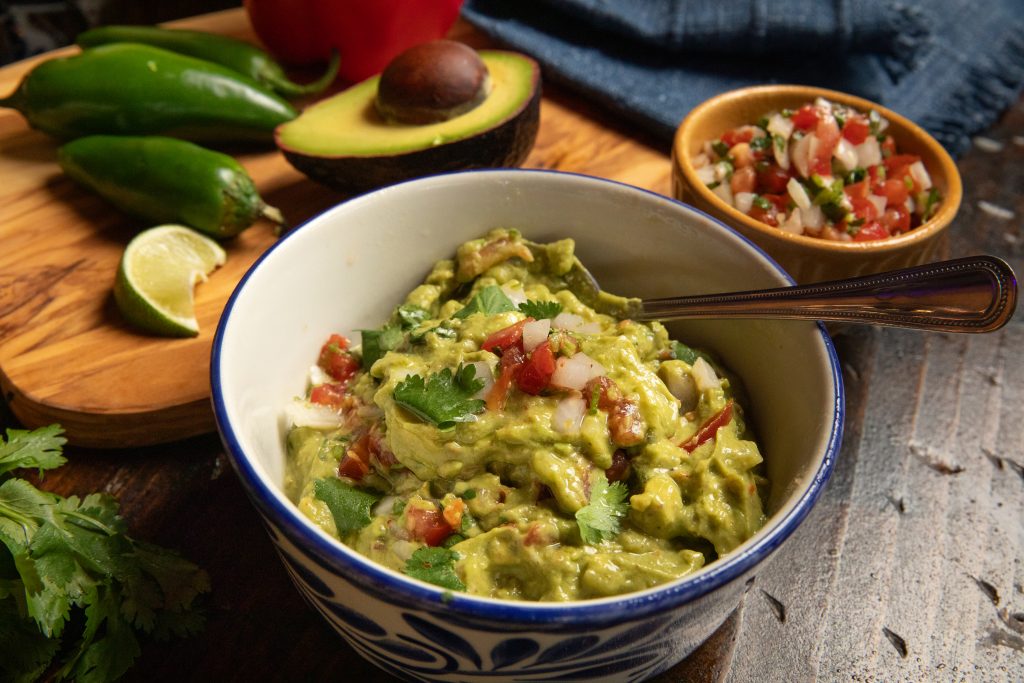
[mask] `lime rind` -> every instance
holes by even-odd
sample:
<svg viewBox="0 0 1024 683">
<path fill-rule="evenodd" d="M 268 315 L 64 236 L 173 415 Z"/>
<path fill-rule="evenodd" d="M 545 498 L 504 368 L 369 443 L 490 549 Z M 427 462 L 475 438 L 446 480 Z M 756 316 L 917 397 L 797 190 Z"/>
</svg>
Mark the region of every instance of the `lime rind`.
<svg viewBox="0 0 1024 683">
<path fill-rule="evenodd" d="M 226 254 L 222 247 L 210 238 L 184 226 L 176 225 L 165 225 L 151 228 L 138 234 L 126 247 L 119 266 L 114 287 L 114 298 L 125 319 L 134 326 L 162 336 L 185 337 L 196 336 L 200 331 L 194 310 L 194 288 L 197 283 L 204 281 L 211 272 L 226 261 Z"/>
</svg>

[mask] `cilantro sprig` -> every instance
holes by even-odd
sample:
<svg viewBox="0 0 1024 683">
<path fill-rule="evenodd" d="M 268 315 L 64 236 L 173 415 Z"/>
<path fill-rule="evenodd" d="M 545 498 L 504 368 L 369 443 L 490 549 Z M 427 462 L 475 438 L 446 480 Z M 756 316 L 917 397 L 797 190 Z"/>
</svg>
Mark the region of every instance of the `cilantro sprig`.
<svg viewBox="0 0 1024 683">
<path fill-rule="evenodd" d="M 590 544 L 596 544 L 612 538 L 618 534 L 621 527 L 621 522 L 628 512 L 628 488 L 621 482 L 609 483 L 602 472 L 592 482 L 590 502 L 575 513 L 583 542 Z"/>
<path fill-rule="evenodd" d="M 553 301 L 528 300 L 518 305 L 519 311 L 530 317 L 540 320 L 557 316 L 562 310 L 561 302 Z"/>
<path fill-rule="evenodd" d="M 459 556 L 458 552 L 442 547 L 423 547 L 416 550 L 406 562 L 405 573 L 409 576 L 451 590 L 464 591 L 466 587 L 456 573 L 454 566 Z"/>
<path fill-rule="evenodd" d="M 336 478 L 321 478 L 314 481 L 314 497 L 326 504 L 332 515 L 339 535 L 344 535 L 362 528 L 369 524 L 372 518 L 372 509 L 382 496 L 375 492 L 354 487 Z"/>
<path fill-rule="evenodd" d="M 66 462 L 60 450 L 65 442 L 60 426 L 54 425 L 31 431 L 9 429 L 0 444 L 0 630 L 6 655 L 0 659 L 0 680 L 36 680 L 46 672 L 54 680 L 70 679 L 85 683 L 116 680 L 128 670 L 140 652 L 140 635 L 162 638 L 195 634 L 202 628 L 204 618 L 196 599 L 211 588 L 204 571 L 175 552 L 127 537 L 116 499 L 104 493 L 64 497 L 40 490 L 28 481 L 9 475 L 16 468 L 52 469 Z"/>
<path fill-rule="evenodd" d="M 475 313 L 481 313 L 489 315 L 516 310 L 514 304 L 499 286 L 493 285 L 488 285 L 477 292 L 467 305 L 455 313 L 453 317 L 463 319 Z"/>
<path fill-rule="evenodd" d="M 446 368 L 437 373 L 431 374 L 426 380 L 418 374 L 409 375 L 397 385 L 393 394 L 395 402 L 425 421 L 433 424 L 443 430 L 452 429 L 457 423 L 472 421 L 475 414 L 481 412 L 486 405 L 483 400 L 472 398 L 484 385 L 483 381 L 475 378 L 476 369 L 474 365 L 460 365 L 454 373 L 450 368 Z"/>
</svg>

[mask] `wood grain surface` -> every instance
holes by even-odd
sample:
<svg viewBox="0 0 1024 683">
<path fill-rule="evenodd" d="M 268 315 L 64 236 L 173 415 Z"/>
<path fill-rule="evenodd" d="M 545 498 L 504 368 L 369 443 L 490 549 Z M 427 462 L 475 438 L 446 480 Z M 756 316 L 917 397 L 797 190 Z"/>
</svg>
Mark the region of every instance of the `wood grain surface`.
<svg viewBox="0 0 1024 683">
<path fill-rule="evenodd" d="M 850 681 L 964 681 L 1017 683 L 1024 680 L 1024 364 L 1024 319 L 1019 312 L 1006 328 L 991 335 L 965 336 L 853 327 L 836 338 L 847 391 L 847 427 L 833 477 L 810 517 L 759 573 L 730 619 L 691 656 L 655 680 L 659 683 Z M 206 434 L 170 443 L 121 451 L 68 447 L 69 464 L 49 474 L 41 486 L 64 495 L 104 490 L 118 497 L 132 534 L 178 549 L 210 571 L 213 583 L 208 624 L 202 635 L 188 640 L 147 644 L 128 681 L 390 681 L 338 638 L 292 586 L 214 435 Z M 951 231 L 950 256 L 992 252 L 1024 273 L 1024 192 L 1024 102 L 1020 102 L 986 136 L 999 143 L 972 149 L 958 164 L 965 183 L 964 203 Z M 660 192 L 668 192 L 669 150 L 551 85 L 543 102 L 540 140 L 527 165 L 607 176 Z M 277 202 L 293 207 L 328 205 L 336 198 L 296 177 L 264 190 Z M 247 36 L 243 15 L 237 12 L 201 19 L 198 25 Z M 94 221 L 114 221 L 99 204 L 91 205 Z M 0 345 L 6 346 L 19 330 L 0 326 Z M 480 45 L 484 40 L 461 25 L 456 34 Z M 18 425 L 0 406 L 0 427 Z M 29 305 L 41 311 L 56 304 L 44 297 Z M 13 237 L 21 250 L 32 251 L 31 241 Z M 1008 219 L 982 201 L 1013 213 Z M 37 334 L 61 336 L 65 332 L 53 328 Z M 11 177 L 3 194 L 22 181 Z"/>
</svg>

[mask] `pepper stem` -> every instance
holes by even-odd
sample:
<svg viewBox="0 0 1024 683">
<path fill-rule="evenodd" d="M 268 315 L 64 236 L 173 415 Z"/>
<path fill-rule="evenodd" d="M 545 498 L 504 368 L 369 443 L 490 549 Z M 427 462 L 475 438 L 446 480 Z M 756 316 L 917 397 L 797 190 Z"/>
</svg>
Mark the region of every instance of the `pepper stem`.
<svg viewBox="0 0 1024 683">
<path fill-rule="evenodd" d="M 290 80 L 282 73 L 266 73 L 266 79 L 277 92 L 287 97 L 294 97 L 319 93 L 328 87 L 336 78 L 340 64 L 340 53 L 335 49 L 332 53 L 327 70 L 320 78 L 307 84 L 299 84 Z"/>
<path fill-rule="evenodd" d="M 275 234 L 280 235 L 289 227 L 281 211 L 275 207 L 264 203 L 260 205 L 259 212 L 260 216 L 275 223 Z"/>
</svg>

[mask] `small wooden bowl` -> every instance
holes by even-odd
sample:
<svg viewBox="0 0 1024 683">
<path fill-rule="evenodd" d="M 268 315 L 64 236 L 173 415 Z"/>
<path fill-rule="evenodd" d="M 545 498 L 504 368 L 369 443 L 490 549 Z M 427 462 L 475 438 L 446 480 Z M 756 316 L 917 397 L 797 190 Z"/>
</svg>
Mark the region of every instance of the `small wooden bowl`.
<svg viewBox="0 0 1024 683">
<path fill-rule="evenodd" d="M 765 85 L 734 90 L 712 98 L 692 110 L 677 129 L 672 150 L 672 181 L 674 197 L 692 205 L 725 222 L 762 248 L 800 283 L 845 278 L 916 265 L 934 260 L 939 256 L 946 229 L 956 215 L 962 196 L 961 180 L 953 159 L 936 140 L 916 124 L 894 112 L 865 99 L 832 90 L 796 85 Z M 788 233 L 760 222 L 725 203 L 698 179 L 691 160 L 700 152 L 705 141 L 717 139 L 725 132 L 740 125 L 752 123 L 767 113 L 785 108 L 796 108 L 812 101 L 818 96 L 865 111 L 873 109 L 890 122 L 888 132 L 893 135 L 899 152 L 919 155 L 943 198 L 936 214 L 922 225 L 901 235 L 883 240 L 862 242 L 839 242 Z"/>
</svg>

